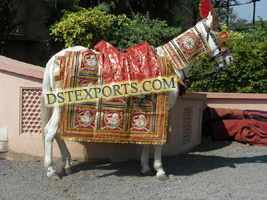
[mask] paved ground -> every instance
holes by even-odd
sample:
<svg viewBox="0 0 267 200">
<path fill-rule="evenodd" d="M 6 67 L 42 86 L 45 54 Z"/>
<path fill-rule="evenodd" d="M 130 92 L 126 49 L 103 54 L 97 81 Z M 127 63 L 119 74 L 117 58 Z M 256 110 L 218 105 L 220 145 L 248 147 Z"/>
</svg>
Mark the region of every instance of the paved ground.
<svg viewBox="0 0 267 200">
<path fill-rule="evenodd" d="M 9 161 L 0 159 L 0 199 L 76 199 L 97 199 L 101 200 L 106 199 L 228 199 L 267 199 L 267 191 L 266 187 L 267 179 L 267 147 L 255 147 L 229 141 L 213 142 L 204 136 L 201 145 L 189 153 L 183 154 L 177 156 L 163 157 L 165 169 L 168 174 L 170 179 L 164 182 L 158 180 L 154 177 L 143 177 L 140 173 L 139 159 L 120 163 L 113 163 L 104 160 L 85 163 L 74 161 L 73 174 L 69 176 L 63 176 L 62 180 L 56 181 L 49 180 L 44 176 L 43 169 L 43 163 L 39 161 L 35 162 L 29 162 Z M 60 169 L 60 163 L 56 162 L 57 169 Z"/>
</svg>

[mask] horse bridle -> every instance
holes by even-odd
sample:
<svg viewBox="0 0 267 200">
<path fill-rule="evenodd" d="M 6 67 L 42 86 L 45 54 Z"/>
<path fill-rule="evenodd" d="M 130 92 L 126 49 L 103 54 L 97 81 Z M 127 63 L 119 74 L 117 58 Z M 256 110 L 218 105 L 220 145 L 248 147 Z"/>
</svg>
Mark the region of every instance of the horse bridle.
<svg viewBox="0 0 267 200">
<path fill-rule="evenodd" d="M 207 33 L 207 39 L 206 37 L 207 42 L 209 41 L 209 37 L 213 38 L 212 39 L 219 51 L 219 53 L 212 57 L 211 60 L 212 61 L 220 59 L 218 58 L 223 58 L 219 60 L 221 61 L 219 62 L 223 63 L 223 66 L 226 66 L 225 54 L 230 53 L 230 50 L 226 45 L 225 41 L 223 41 L 221 40 L 217 31 L 212 30 L 212 28 L 207 25 L 206 22 L 207 19 L 204 19 L 201 21 Z M 222 67 L 218 66 L 213 72 L 218 73 L 221 69 Z M 182 68 L 182 70 L 184 77 L 185 79 L 186 77 L 186 76 L 184 71 Z M 219 27 L 219 32 L 221 32 L 221 30 Z"/>
<path fill-rule="evenodd" d="M 207 33 L 207 37 L 206 39 L 208 42 L 210 36 L 218 49 L 219 51 L 219 53 L 218 54 L 211 58 L 211 60 L 217 60 L 218 58 L 223 56 L 223 58 L 225 54 L 230 53 L 230 50 L 226 45 L 225 41 L 222 41 L 219 36 L 217 31 L 212 30 L 211 27 L 209 27 L 206 23 L 206 19 L 202 20 L 202 23 Z M 223 60 L 220 61 L 225 62 L 224 58 Z"/>
</svg>

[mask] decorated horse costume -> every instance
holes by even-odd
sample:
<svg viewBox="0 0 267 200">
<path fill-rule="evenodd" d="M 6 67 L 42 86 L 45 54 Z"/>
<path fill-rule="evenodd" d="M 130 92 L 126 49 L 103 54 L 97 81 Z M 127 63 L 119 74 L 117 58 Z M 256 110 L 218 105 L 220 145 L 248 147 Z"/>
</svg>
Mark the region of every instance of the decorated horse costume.
<svg viewBox="0 0 267 200">
<path fill-rule="evenodd" d="M 57 140 L 64 163 L 64 169 L 67 174 L 71 173 L 70 166 L 70 154 L 63 139 L 78 141 L 127 143 L 144 144 L 143 152 L 141 158 L 142 174 L 151 174 L 150 168 L 148 164 L 149 148 L 149 144 L 155 144 L 155 154 L 154 167 L 157 172 L 156 177 L 161 180 L 168 179 L 162 166 L 161 155 L 162 146 L 166 140 L 167 134 L 166 126 L 167 122 L 168 110 L 174 105 L 178 95 L 179 88 L 171 91 L 167 94 L 152 94 L 149 100 L 142 101 L 142 97 L 137 97 L 133 96 L 114 99 L 105 99 L 99 98 L 98 101 L 79 104 L 65 104 L 61 106 L 55 104 L 51 118 L 51 109 L 45 105 L 44 100 L 46 94 L 50 92 L 59 93 L 62 88 L 72 87 L 78 84 L 82 86 L 89 86 L 100 82 L 106 78 L 106 82 L 114 83 L 113 81 L 117 79 L 121 79 L 119 67 L 114 60 L 114 58 L 110 59 L 110 54 L 101 60 L 99 53 L 105 54 L 99 44 L 96 49 L 99 51 L 87 49 L 83 47 L 73 47 L 63 50 L 51 58 L 47 64 L 44 76 L 42 102 L 42 117 L 44 129 L 45 153 L 45 165 L 47 169 L 47 176 L 58 178 L 52 162 L 52 145 L 53 139 Z M 161 66 L 161 70 L 155 68 L 146 73 L 148 77 L 155 76 L 167 76 L 169 72 L 168 66 L 172 67 L 173 72 L 182 80 L 191 68 L 193 63 L 201 56 L 206 54 L 220 61 L 222 65 L 229 66 L 232 62 L 232 56 L 224 44 L 226 33 L 220 33 L 211 28 L 215 23 L 209 7 L 209 16 L 205 12 L 201 13 L 204 19 L 195 26 L 163 46 L 155 49 L 157 56 L 156 61 L 152 55 L 151 62 L 154 62 L 154 66 Z M 130 78 L 138 79 L 144 74 L 133 67 L 130 73 L 124 73 L 125 79 Z M 111 61 L 115 62 L 105 67 Z M 122 69 L 123 73 L 128 70 Z M 85 75 L 85 71 L 90 72 Z M 79 76 L 74 76 L 75 72 Z M 204 0 L 205 3 L 210 1 Z"/>
<path fill-rule="evenodd" d="M 60 107 L 60 124 L 58 134 L 59 138 L 75 141 L 94 142 L 117 143 L 150 144 L 163 144 L 166 142 L 168 117 L 168 94 L 162 93 L 149 95 L 149 98 L 143 99 L 144 95 L 126 96 L 115 98 L 110 98 L 111 94 L 119 94 L 120 92 L 118 83 L 122 82 L 125 90 L 127 85 L 132 86 L 135 93 L 137 92 L 135 85 L 140 81 L 147 78 L 168 76 L 168 70 L 165 59 L 161 57 L 156 58 L 149 44 L 145 42 L 121 52 L 105 41 L 101 41 L 95 48 L 101 53 L 96 53 L 89 49 L 68 52 L 63 56 L 57 57 L 53 67 L 61 69 L 54 72 L 54 77 L 58 77 L 53 86 L 62 90 L 76 89 L 76 93 L 79 92 L 79 95 L 73 97 L 84 101 L 80 103 L 65 104 Z M 104 83 L 109 85 L 102 88 L 102 95 L 100 89 L 94 91 L 87 89 L 97 85 L 102 87 Z M 84 96 L 86 102 L 81 95 L 82 89 L 88 93 Z M 91 101 L 94 97 L 101 97 L 102 97 Z M 133 86 L 130 81 L 136 81 Z M 112 93 L 112 88 L 116 89 Z"/>
</svg>

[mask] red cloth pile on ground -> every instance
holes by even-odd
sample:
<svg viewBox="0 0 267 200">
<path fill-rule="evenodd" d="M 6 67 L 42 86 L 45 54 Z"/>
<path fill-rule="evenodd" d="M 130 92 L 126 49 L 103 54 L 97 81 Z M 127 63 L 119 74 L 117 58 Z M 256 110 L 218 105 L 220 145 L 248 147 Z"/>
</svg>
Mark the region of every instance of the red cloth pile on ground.
<svg viewBox="0 0 267 200">
<path fill-rule="evenodd" d="M 253 145 L 258 145 L 267 146 L 267 111 L 262 111 L 229 109 L 217 108 L 211 108 L 209 107 L 205 109 L 203 117 L 203 129 L 204 133 L 210 131 L 213 138 L 215 141 L 226 139 L 232 137 L 237 141 L 248 144 Z"/>
</svg>

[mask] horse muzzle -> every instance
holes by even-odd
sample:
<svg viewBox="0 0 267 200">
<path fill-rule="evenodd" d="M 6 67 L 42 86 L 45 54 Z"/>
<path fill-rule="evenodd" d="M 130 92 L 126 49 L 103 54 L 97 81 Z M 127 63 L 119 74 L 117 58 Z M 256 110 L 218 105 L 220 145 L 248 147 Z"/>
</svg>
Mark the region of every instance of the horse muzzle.
<svg viewBox="0 0 267 200">
<path fill-rule="evenodd" d="M 233 62 L 233 57 L 231 53 L 230 52 L 222 56 L 220 60 L 223 67 L 225 68 L 231 66 Z"/>
</svg>

